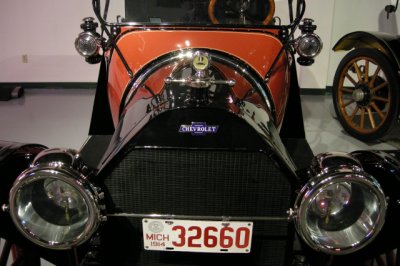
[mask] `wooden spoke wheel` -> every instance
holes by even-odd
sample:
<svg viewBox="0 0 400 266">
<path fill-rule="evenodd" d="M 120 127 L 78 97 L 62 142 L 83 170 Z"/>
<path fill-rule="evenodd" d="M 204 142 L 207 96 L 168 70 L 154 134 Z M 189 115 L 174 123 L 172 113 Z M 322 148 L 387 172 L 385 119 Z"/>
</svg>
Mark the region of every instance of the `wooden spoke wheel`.
<svg viewBox="0 0 400 266">
<path fill-rule="evenodd" d="M 384 136 L 392 127 L 397 120 L 399 108 L 399 91 L 400 87 L 396 69 L 383 53 L 374 49 L 355 49 L 347 54 L 340 63 L 335 75 L 332 94 L 335 111 L 340 122 L 346 132 L 358 139 L 366 142 L 378 139 Z"/>
</svg>

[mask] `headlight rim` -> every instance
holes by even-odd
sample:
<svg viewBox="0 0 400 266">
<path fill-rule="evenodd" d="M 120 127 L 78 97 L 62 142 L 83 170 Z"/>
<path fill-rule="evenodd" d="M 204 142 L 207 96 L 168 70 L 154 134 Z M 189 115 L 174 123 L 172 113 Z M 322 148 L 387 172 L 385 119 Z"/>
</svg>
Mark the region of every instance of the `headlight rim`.
<svg viewBox="0 0 400 266">
<path fill-rule="evenodd" d="M 318 34 L 309 32 L 301 34 L 296 40 L 295 39 L 294 46 L 296 51 L 300 57 L 311 59 L 317 57 L 321 52 L 323 48 L 323 43 L 321 38 Z M 300 42 L 304 39 L 309 37 L 312 37 L 317 39 L 319 44 L 318 50 L 311 55 L 306 54 L 299 48 L 300 44 Z"/>
<path fill-rule="evenodd" d="M 27 239 L 40 246 L 55 250 L 65 250 L 80 245 L 91 237 L 95 233 L 101 222 L 101 210 L 99 202 L 99 195 L 96 189 L 77 171 L 69 167 L 60 164 L 55 166 L 47 165 L 36 165 L 28 169 L 21 173 L 14 183 L 9 194 L 9 212 L 12 220 L 16 227 Z M 83 199 L 88 209 L 88 220 L 81 233 L 73 237 L 73 239 L 69 241 L 61 242 L 50 241 L 43 239 L 23 225 L 23 221 L 18 217 L 18 206 L 15 202 L 18 191 L 25 186 L 41 180 L 45 180 L 48 179 L 61 180 L 75 189 L 79 191 L 79 194 Z M 44 173 L 50 173 L 58 178 L 38 175 Z"/>
<path fill-rule="evenodd" d="M 376 179 L 357 166 L 352 167 L 346 167 L 325 172 L 317 175 L 309 180 L 309 181 L 300 191 L 295 201 L 294 210 L 296 214 L 294 217 L 296 230 L 304 241 L 312 248 L 317 251 L 332 255 L 346 255 L 358 251 L 373 241 L 384 225 L 387 207 L 387 203 L 385 195 L 380 185 Z M 355 181 L 357 183 L 361 183 L 368 186 L 378 198 L 380 204 L 381 204 L 378 217 L 379 217 L 379 221 L 369 233 L 366 237 L 353 246 L 345 248 L 336 248 L 324 246 L 317 243 L 313 240 L 307 227 L 302 222 L 302 220 L 306 219 L 306 209 L 311 206 L 313 201 L 311 199 L 315 198 L 322 189 L 336 183 Z M 309 199 L 306 205 L 303 205 L 304 201 Z"/>
<path fill-rule="evenodd" d="M 74 43 L 76 51 L 82 56 L 86 58 L 92 57 L 98 55 L 100 51 L 101 47 L 101 38 L 96 32 L 88 31 L 84 31 L 79 34 Z M 93 39 L 96 45 L 96 50 L 91 53 L 84 52 L 81 48 L 80 50 L 79 41 L 81 39 L 85 37 L 88 37 Z"/>
</svg>

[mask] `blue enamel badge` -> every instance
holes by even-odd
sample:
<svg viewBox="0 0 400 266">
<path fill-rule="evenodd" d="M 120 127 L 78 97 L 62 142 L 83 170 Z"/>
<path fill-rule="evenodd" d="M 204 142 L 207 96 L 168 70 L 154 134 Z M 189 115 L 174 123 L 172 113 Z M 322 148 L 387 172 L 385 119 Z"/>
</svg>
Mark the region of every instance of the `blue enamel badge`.
<svg viewBox="0 0 400 266">
<path fill-rule="evenodd" d="M 204 122 L 192 122 L 191 125 L 181 125 L 179 129 L 179 132 L 182 133 L 189 133 L 194 136 L 204 136 L 207 134 L 216 134 L 218 130 L 219 126 L 217 125 L 208 125 Z"/>
</svg>

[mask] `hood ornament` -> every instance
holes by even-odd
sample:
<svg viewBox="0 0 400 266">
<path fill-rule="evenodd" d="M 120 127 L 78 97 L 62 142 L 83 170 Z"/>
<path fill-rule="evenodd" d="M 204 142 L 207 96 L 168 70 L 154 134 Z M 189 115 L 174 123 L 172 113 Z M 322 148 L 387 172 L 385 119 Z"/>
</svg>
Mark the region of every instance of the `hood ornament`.
<svg viewBox="0 0 400 266">
<path fill-rule="evenodd" d="M 192 64 L 193 69 L 197 72 L 195 73 L 198 74 L 200 76 L 206 75 L 208 71 L 209 66 L 210 68 L 211 59 L 208 53 L 200 51 L 196 51 L 193 55 Z"/>
<path fill-rule="evenodd" d="M 191 66 L 195 73 L 187 78 L 181 78 L 177 79 L 173 77 L 166 77 L 164 81 L 168 85 L 173 83 L 188 86 L 194 88 L 207 88 L 214 84 L 227 85 L 231 87 L 235 85 L 236 81 L 232 79 L 228 80 L 216 80 L 210 76 L 210 71 L 209 69 L 211 65 L 212 60 L 210 55 L 206 52 L 202 51 L 195 51 L 190 58 L 191 62 Z"/>
</svg>

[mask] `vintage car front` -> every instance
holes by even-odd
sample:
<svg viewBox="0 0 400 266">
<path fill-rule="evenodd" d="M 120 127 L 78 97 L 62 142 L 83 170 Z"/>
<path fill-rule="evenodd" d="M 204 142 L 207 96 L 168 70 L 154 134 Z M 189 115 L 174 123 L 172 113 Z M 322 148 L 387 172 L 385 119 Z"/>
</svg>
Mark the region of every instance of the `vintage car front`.
<svg viewBox="0 0 400 266">
<path fill-rule="evenodd" d="M 343 260 L 360 262 L 397 247 L 396 238 L 389 238 L 396 231 L 395 214 L 398 209 L 399 154 L 378 152 L 328 153 L 313 156 L 305 139 L 294 60 L 303 65 L 311 65 L 322 46 L 312 19 L 302 19 L 306 2 L 242 1 L 92 1 L 96 18 L 85 18 L 81 26 L 83 31 L 75 41 L 76 48 L 88 63 L 101 63 L 89 137 L 81 150 L 51 149 L 31 144 L 1 143 L 0 167 L 6 175 L 0 179 L 1 191 L 0 236 L 19 246 L 22 256 L 43 257 L 57 265 L 306 265 L 330 265 Z M 275 14 L 275 10 L 287 10 L 287 14 Z"/>
</svg>

